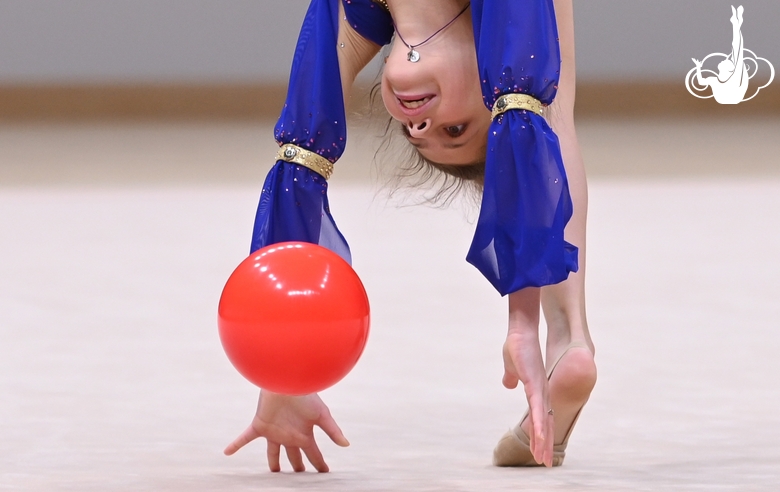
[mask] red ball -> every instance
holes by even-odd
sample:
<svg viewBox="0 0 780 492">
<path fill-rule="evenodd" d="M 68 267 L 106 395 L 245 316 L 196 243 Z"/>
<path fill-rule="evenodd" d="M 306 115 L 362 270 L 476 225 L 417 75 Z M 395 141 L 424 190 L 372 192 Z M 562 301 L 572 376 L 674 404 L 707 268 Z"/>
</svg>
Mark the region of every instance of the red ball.
<svg viewBox="0 0 780 492">
<path fill-rule="evenodd" d="M 218 309 L 218 323 L 221 342 L 230 361 L 245 378 L 261 388 L 288 395 L 302 395 L 320 391 L 333 385 L 350 372 L 363 352 L 369 331 L 369 303 L 363 284 L 351 266 L 339 256 L 326 248 L 308 243 L 288 242 L 271 245 L 254 252 L 239 265 L 229 278 L 223 290 Z"/>
</svg>

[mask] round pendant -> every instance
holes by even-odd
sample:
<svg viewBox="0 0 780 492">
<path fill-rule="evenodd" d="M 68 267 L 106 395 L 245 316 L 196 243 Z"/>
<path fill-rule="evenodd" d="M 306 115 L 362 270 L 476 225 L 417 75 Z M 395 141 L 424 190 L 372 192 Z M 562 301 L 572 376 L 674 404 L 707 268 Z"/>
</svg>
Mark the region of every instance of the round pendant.
<svg viewBox="0 0 780 492">
<path fill-rule="evenodd" d="M 413 63 L 417 63 L 420 59 L 420 55 L 419 54 L 416 50 L 412 49 L 408 52 L 407 59 L 408 61 Z"/>
</svg>

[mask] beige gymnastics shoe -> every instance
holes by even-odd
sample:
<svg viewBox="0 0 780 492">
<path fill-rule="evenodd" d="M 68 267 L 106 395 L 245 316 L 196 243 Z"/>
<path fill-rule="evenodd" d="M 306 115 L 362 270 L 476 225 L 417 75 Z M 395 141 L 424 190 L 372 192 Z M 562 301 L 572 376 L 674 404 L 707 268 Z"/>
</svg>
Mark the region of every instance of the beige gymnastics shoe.
<svg viewBox="0 0 780 492">
<path fill-rule="evenodd" d="M 501 438 L 494 451 L 493 456 L 493 463 L 496 466 L 509 467 L 534 467 L 543 465 L 536 462 L 530 449 L 530 440 L 526 433 L 522 430 L 521 425 L 524 419 L 520 423 L 510 430 Z M 562 464 L 565 452 L 558 453 L 554 450 L 552 462 L 552 466 L 559 466 Z"/>
<path fill-rule="evenodd" d="M 535 461 L 530 449 L 530 437 L 520 428 L 525 418 L 502 437 L 494 450 L 493 457 L 493 464 L 496 466 L 507 467 L 527 467 L 544 466 Z M 553 448 L 553 453 L 552 466 L 561 466 L 565 457 L 565 452 L 569 438 L 579 415 L 578 413 L 564 440 L 559 444 L 555 444 Z"/>
</svg>

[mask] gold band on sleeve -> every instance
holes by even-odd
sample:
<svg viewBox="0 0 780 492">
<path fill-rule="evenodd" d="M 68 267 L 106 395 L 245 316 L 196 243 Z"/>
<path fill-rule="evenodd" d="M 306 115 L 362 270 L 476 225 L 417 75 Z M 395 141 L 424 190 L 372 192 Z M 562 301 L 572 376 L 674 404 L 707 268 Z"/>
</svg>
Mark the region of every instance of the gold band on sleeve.
<svg viewBox="0 0 780 492">
<path fill-rule="evenodd" d="M 283 144 L 280 148 L 277 154 L 277 160 L 280 160 L 301 165 L 316 172 L 328 180 L 333 173 L 334 165 L 325 158 L 313 152 L 292 144 Z"/>
<path fill-rule="evenodd" d="M 492 110 L 492 118 L 494 119 L 501 114 L 509 110 L 517 109 L 526 110 L 536 113 L 540 116 L 544 116 L 544 106 L 540 101 L 533 97 L 526 94 L 511 93 L 509 94 L 504 94 L 497 99 Z"/>
</svg>

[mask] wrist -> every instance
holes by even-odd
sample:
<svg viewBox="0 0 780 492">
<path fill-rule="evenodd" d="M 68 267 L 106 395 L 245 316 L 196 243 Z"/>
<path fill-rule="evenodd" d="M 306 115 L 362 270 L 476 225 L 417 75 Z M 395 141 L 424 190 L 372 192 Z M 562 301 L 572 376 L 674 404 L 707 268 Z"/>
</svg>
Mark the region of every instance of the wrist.
<svg viewBox="0 0 780 492">
<path fill-rule="evenodd" d="M 508 334 L 520 334 L 524 336 L 532 334 L 538 338 L 538 330 L 540 315 L 540 288 L 527 288 L 508 294 L 509 315 L 508 318 Z"/>
<path fill-rule="evenodd" d="M 269 390 L 261 388 L 260 392 L 260 396 L 266 398 L 271 398 L 277 400 L 296 400 L 318 395 L 315 393 L 303 395 L 290 395 L 279 393 L 273 392 Z"/>
</svg>

